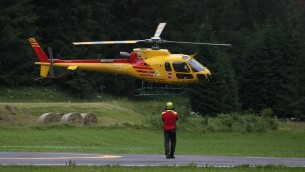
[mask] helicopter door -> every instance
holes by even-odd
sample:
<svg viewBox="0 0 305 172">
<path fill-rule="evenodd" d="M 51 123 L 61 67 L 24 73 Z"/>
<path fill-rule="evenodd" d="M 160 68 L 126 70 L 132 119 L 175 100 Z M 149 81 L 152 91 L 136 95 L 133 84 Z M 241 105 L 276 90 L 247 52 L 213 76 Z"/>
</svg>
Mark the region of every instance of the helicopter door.
<svg viewBox="0 0 305 172">
<path fill-rule="evenodd" d="M 172 71 L 171 67 L 169 62 L 165 62 L 165 70 L 168 72 Z"/>
<path fill-rule="evenodd" d="M 166 79 L 169 80 L 173 79 L 173 75 L 174 75 L 172 71 L 172 68 L 170 62 L 165 62 L 164 66 L 166 73 Z"/>
<path fill-rule="evenodd" d="M 187 80 L 192 79 L 194 78 L 192 74 L 191 75 L 191 71 L 187 64 L 188 63 L 182 62 L 173 62 L 172 64 L 174 69 L 176 73 L 176 76 L 178 80 Z"/>
</svg>

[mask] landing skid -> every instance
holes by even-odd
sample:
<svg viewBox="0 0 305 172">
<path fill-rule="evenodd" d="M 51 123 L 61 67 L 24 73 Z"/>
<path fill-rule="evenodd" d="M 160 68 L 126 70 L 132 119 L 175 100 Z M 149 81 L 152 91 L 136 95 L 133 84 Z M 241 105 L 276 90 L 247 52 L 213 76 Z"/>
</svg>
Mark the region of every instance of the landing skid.
<svg viewBox="0 0 305 172">
<path fill-rule="evenodd" d="M 187 92 L 187 84 L 174 85 L 172 84 L 159 84 L 146 82 L 146 84 L 144 80 L 142 80 L 142 84 L 140 89 L 138 89 L 139 93 L 140 94 L 136 94 L 133 96 L 174 96 L 185 95 Z"/>
</svg>

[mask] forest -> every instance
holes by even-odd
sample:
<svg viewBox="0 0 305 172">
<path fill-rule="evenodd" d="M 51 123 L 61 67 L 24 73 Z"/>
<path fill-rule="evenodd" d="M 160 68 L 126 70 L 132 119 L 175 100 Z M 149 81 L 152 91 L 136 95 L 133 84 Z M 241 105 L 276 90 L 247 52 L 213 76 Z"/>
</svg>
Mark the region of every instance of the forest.
<svg viewBox="0 0 305 172">
<path fill-rule="evenodd" d="M 224 47 L 178 44 L 164 44 L 161 48 L 166 48 L 172 53 L 197 54 L 196 59 L 209 68 L 213 76 L 213 81 L 200 85 L 190 85 L 189 93 L 192 111 L 211 116 L 221 113 L 248 111 L 259 112 L 265 109 L 271 109 L 278 118 L 295 118 L 305 121 L 305 0 L 200 0 L 90 0 L 0 0 L 0 88 L 43 86 L 50 86 L 59 88 L 80 98 L 91 96 L 99 92 L 126 97 L 138 82 L 133 78 L 126 76 L 95 72 L 77 71 L 70 73 L 64 77 L 56 79 L 36 80 L 39 76 L 39 66 L 34 65 L 36 58 L 27 38 L 35 37 L 42 47 L 52 47 L 55 58 L 72 59 L 90 59 L 113 58 L 121 51 L 131 52 L 135 45 L 109 45 L 75 46 L 71 43 L 75 41 L 126 40 L 135 40 L 149 38 L 153 35 L 157 26 L 161 22 L 166 22 L 167 26 L 162 33 L 162 38 L 170 40 L 183 41 L 226 43 L 233 45 L 229 47 Z M 136 47 L 146 47 L 146 44 L 137 44 Z M 66 71 L 56 70 L 57 75 Z"/>
</svg>

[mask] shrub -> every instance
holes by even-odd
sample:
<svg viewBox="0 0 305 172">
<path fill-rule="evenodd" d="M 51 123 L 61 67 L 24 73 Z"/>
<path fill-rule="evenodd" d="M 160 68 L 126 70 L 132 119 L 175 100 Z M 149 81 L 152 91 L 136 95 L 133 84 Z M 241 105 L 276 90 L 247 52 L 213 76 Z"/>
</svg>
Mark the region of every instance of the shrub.
<svg viewBox="0 0 305 172">
<path fill-rule="evenodd" d="M 265 108 L 267 109 L 263 109 L 260 113 L 260 117 L 261 116 L 265 118 L 272 118 L 273 116 L 273 112 L 271 108 Z"/>
<path fill-rule="evenodd" d="M 278 127 L 278 125 L 274 119 L 269 117 L 264 116 L 260 116 L 256 114 L 252 113 L 241 114 L 237 113 L 232 113 L 230 114 L 219 114 L 214 118 L 211 119 L 206 127 L 207 131 L 215 131 L 228 132 L 232 131 L 243 132 L 264 132 L 270 130 L 276 130 Z M 270 114 L 269 112 L 267 113 L 266 111 L 266 114 Z"/>
</svg>

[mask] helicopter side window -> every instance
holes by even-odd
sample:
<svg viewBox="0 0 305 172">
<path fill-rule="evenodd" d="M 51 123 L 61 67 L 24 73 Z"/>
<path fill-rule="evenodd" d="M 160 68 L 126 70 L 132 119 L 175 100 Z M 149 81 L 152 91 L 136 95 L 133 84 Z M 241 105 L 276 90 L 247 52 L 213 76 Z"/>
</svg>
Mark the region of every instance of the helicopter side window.
<svg viewBox="0 0 305 172">
<path fill-rule="evenodd" d="M 177 72 L 176 77 L 179 79 L 193 79 L 193 75 L 192 74 L 178 73 Z"/>
<path fill-rule="evenodd" d="M 184 62 L 173 62 L 173 67 L 176 72 L 185 72 L 189 73 L 190 71 L 190 70 L 186 63 Z"/>
<path fill-rule="evenodd" d="M 168 71 L 172 71 L 171 67 L 169 62 L 165 62 L 165 70 Z"/>
</svg>

